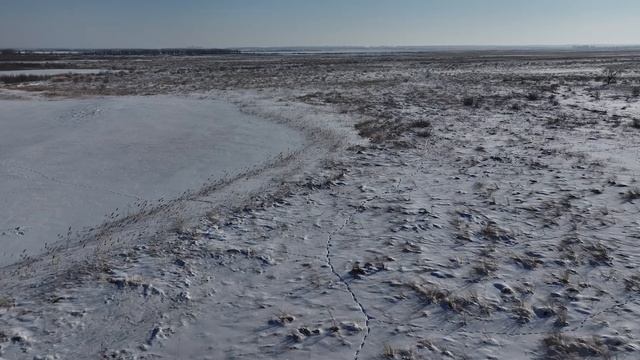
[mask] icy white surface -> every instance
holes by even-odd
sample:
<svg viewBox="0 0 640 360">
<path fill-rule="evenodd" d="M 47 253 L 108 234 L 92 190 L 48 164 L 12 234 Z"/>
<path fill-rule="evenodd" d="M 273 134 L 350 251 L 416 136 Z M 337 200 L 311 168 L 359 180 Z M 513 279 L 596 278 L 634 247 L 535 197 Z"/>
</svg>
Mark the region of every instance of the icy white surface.
<svg viewBox="0 0 640 360">
<path fill-rule="evenodd" d="M 42 251 L 45 245 L 59 241 L 59 234 L 66 238 L 70 226 L 73 232 L 101 223 L 111 212 L 126 214 L 134 202 L 174 198 L 186 190 L 198 188 L 208 181 L 214 181 L 262 163 L 289 149 L 293 150 L 303 143 L 302 137 L 289 128 L 241 113 L 232 106 L 225 103 L 174 97 L 129 97 L 108 99 L 48 101 L 0 101 L 0 211 L 0 265 L 6 265 L 19 259 L 21 254 L 30 255 Z"/>
</svg>

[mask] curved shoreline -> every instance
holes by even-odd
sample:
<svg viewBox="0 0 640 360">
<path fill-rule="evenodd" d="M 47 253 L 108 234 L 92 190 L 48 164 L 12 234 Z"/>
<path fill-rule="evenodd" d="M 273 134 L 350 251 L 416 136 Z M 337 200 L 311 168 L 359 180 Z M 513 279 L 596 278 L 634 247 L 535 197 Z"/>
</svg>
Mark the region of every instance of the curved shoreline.
<svg viewBox="0 0 640 360">
<path fill-rule="evenodd" d="M 37 255 L 43 243 L 49 248 L 76 238 L 90 236 L 86 229 L 95 227 L 105 220 L 109 222 L 144 211 L 151 205 L 181 198 L 181 193 L 239 174 L 304 146 L 304 135 L 267 120 L 243 114 L 232 105 L 215 100 L 197 100 L 186 97 L 155 96 L 51 101 L 3 101 L 4 112 L 0 119 L 5 130 L 4 150 L 0 159 L 0 174 L 3 178 L 4 206 L 0 213 L 0 228 L 20 229 L 14 240 L 10 231 L 2 235 L 9 243 L 4 246 L 5 258 L 0 257 L 0 265 L 6 265 L 19 260 L 15 254 L 21 254 L 21 258 Z"/>
</svg>

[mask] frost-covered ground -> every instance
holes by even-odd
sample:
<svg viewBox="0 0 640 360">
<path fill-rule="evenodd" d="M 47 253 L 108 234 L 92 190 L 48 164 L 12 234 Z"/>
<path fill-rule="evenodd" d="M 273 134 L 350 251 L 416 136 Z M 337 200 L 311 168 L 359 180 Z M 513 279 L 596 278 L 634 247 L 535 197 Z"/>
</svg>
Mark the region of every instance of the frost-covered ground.
<svg viewBox="0 0 640 360">
<path fill-rule="evenodd" d="M 300 151 L 264 167 L 102 227 L 97 237 L 3 269 L 0 321 L 2 352 L 4 358 L 221 359 L 637 359 L 640 355 L 640 207 L 640 116 L 639 112 L 640 58 L 636 53 L 486 54 L 469 53 L 360 56 L 319 55 L 298 57 L 262 56 L 130 60 L 118 59 L 112 65 L 129 71 L 41 84 L 8 86 L 7 96 L 18 96 L 15 89 L 30 90 L 44 96 L 192 93 L 203 99 L 225 99 L 248 113 L 282 123 L 306 134 L 309 143 Z M 625 71 L 608 85 L 602 70 L 619 67 Z M 162 226 L 178 214 L 189 220 L 175 226 Z"/>
</svg>

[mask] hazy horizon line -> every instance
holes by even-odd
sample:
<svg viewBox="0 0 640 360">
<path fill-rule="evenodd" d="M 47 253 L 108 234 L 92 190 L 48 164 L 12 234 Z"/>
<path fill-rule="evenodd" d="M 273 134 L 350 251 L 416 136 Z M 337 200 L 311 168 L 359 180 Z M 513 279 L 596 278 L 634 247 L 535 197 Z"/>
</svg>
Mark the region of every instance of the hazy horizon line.
<svg viewBox="0 0 640 360">
<path fill-rule="evenodd" d="M 470 45 L 460 44 L 452 45 L 448 44 L 428 45 L 280 45 L 258 46 L 225 46 L 221 47 L 192 45 L 186 46 L 152 47 L 139 47 L 135 46 L 115 47 L 69 47 L 65 46 L 43 47 L 6 47 L 0 46 L 0 50 L 22 50 L 26 51 L 35 50 L 107 50 L 134 49 L 147 50 L 170 49 L 221 49 L 230 50 L 253 49 L 325 49 L 329 48 L 338 49 L 361 49 L 402 48 L 461 48 L 476 49 L 499 48 L 503 49 L 534 48 L 573 48 L 578 47 L 589 48 L 640 47 L 640 43 L 597 43 L 593 44 L 583 43 L 569 43 L 567 44 L 494 44 Z"/>
</svg>

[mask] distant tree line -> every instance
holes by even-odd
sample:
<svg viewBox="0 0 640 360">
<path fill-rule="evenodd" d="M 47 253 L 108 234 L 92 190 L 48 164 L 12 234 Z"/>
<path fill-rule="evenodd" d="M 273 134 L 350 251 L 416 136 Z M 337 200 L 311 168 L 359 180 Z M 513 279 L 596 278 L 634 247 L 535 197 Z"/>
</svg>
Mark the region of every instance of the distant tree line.
<svg viewBox="0 0 640 360">
<path fill-rule="evenodd" d="M 83 49 L 79 50 L 75 49 L 36 50 L 0 49 L 0 55 L 8 56 L 15 55 L 84 55 L 109 56 L 187 56 L 210 55 L 233 54 L 240 54 L 240 50 L 226 49 L 212 49 L 190 48 L 167 48 L 165 49 Z"/>
<path fill-rule="evenodd" d="M 85 55 L 112 56 L 187 56 L 210 55 L 233 54 L 239 54 L 240 50 L 224 49 L 208 49 L 186 48 L 173 48 L 169 49 L 104 49 L 82 50 L 78 52 Z"/>
</svg>

